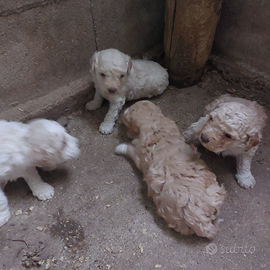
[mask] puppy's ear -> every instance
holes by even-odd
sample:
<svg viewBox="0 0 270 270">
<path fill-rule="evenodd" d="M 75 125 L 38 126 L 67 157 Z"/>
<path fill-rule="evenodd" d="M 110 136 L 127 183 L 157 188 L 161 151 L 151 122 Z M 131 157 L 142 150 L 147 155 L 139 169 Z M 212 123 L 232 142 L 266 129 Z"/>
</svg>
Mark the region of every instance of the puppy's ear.
<svg viewBox="0 0 270 270">
<path fill-rule="evenodd" d="M 90 67 L 90 73 L 95 71 L 96 66 L 97 68 L 98 62 L 98 56 L 99 52 L 95 52 L 92 57 L 92 59 L 91 57 L 89 61 Z"/>
<path fill-rule="evenodd" d="M 125 112 L 121 115 L 121 119 L 124 124 L 127 128 L 127 132 L 130 137 L 135 138 L 139 133 L 139 129 L 135 122 L 133 121 L 131 121 L 130 110 L 130 108 L 129 108 L 124 111 Z"/>
<path fill-rule="evenodd" d="M 162 112 L 161 108 L 150 101 L 146 100 L 142 100 L 144 101 L 141 101 L 144 106 L 146 106 L 147 110 L 148 108 L 149 113 L 150 111 L 155 113 L 156 115 L 158 114 L 162 114 Z"/>
<path fill-rule="evenodd" d="M 41 149 L 37 147 L 37 148 L 31 150 L 31 158 L 34 164 L 36 164 L 36 166 L 40 165 L 39 166 L 43 163 L 44 156 L 44 154 L 42 150 L 43 149 Z"/>
<path fill-rule="evenodd" d="M 129 108 L 127 108 L 121 116 L 121 119 L 124 124 L 128 127 L 130 125 L 130 121 Z"/>
<path fill-rule="evenodd" d="M 258 132 L 257 134 L 256 132 L 253 136 L 249 136 L 248 140 L 246 144 L 245 151 L 246 152 L 258 145 L 260 141 L 259 136 Z"/>
<path fill-rule="evenodd" d="M 130 56 L 127 56 L 128 59 L 127 60 L 128 70 L 127 68 L 127 73 L 129 76 L 132 66 L 132 61 Z"/>
<path fill-rule="evenodd" d="M 137 138 L 140 132 L 139 129 L 136 125 L 132 123 L 131 125 L 127 127 L 127 134 L 130 138 L 134 139 Z"/>
</svg>

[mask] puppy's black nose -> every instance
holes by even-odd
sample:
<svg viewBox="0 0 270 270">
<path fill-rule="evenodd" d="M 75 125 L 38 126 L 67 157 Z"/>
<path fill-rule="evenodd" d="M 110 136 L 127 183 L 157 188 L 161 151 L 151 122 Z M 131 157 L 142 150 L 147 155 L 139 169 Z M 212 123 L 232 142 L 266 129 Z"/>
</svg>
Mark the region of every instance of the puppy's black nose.
<svg viewBox="0 0 270 270">
<path fill-rule="evenodd" d="M 204 143 L 208 143 L 209 141 L 209 139 L 202 133 L 200 137 L 201 141 Z"/>
<path fill-rule="evenodd" d="M 116 93 L 117 89 L 115 88 L 108 88 L 108 92 L 112 94 Z"/>
</svg>

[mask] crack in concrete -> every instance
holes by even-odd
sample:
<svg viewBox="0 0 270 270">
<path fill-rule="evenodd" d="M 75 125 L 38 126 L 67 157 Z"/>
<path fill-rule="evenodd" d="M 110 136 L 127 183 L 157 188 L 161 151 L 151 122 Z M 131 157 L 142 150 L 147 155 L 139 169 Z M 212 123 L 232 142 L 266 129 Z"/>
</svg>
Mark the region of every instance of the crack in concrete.
<svg viewBox="0 0 270 270">
<path fill-rule="evenodd" d="M 93 4 L 91 0 L 89 0 L 91 10 L 91 14 L 92 22 L 94 33 L 95 44 L 96 50 L 97 52 L 99 49 L 98 43 L 97 28 L 94 14 L 94 9 Z"/>
</svg>

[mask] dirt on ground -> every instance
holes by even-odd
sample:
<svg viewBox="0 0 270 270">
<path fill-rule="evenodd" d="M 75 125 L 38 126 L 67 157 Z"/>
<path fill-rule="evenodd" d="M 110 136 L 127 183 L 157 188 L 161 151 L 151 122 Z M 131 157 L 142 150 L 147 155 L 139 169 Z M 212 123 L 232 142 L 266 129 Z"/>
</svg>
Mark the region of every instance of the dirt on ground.
<svg viewBox="0 0 270 270">
<path fill-rule="evenodd" d="M 218 156 L 199 146 L 202 157 L 217 176 L 219 184 L 224 184 L 227 191 L 227 197 L 221 210 L 220 217 L 225 221 L 221 223 L 217 236 L 212 241 L 194 236 L 183 236 L 168 227 L 166 222 L 156 215 L 154 202 L 147 195 L 147 187 L 143 180 L 142 173 L 126 157 L 114 155 L 115 147 L 120 143 L 128 141 L 124 127 L 119 121 L 111 135 L 100 135 L 98 128 L 109 108 L 106 101 L 101 108 L 93 112 L 87 112 L 82 109 L 59 119 L 60 123 L 66 127 L 69 132 L 80 140 L 81 155 L 78 159 L 65 163 L 52 172 L 39 171 L 43 179 L 55 187 L 55 195 L 53 199 L 45 202 L 36 199 L 23 179 L 8 183 L 5 189 L 12 215 L 8 223 L 0 229 L 0 270 L 47 269 L 66 270 L 81 269 L 150 270 L 154 269 L 217 270 L 247 270 L 270 269 L 270 210 L 269 205 L 270 179 L 270 117 L 264 131 L 264 136 L 252 164 L 252 171 L 257 183 L 251 191 L 239 187 L 234 176 L 236 172 L 235 158 Z M 161 107 L 165 116 L 169 117 L 175 121 L 182 132 L 202 115 L 205 105 L 212 101 L 221 94 L 225 93 L 254 100 L 265 106 L 269 116 L 270 94 L 261 90 L 253 91 L 240 88 L 225 81 L 218 71 L 209 67 L 202 81 L 193 87 L 179 89 L 171 86 L 160 96 L 150 100 Z"/>
</svg>

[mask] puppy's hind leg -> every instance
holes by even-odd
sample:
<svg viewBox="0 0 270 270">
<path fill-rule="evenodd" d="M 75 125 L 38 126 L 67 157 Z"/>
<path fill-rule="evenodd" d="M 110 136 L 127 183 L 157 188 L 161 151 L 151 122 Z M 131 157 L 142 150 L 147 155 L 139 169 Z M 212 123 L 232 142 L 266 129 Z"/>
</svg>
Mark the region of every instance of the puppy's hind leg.
<svg viewBox="0 0 270 270">
<path fill-rule="evenodd" d="M 8 221 L 10 217 L 10 213 L 8 205 L 8 201 L 4 193 L 0 187 L 0 227 L 4 225 Z"/>
<path fill-rule="evenodd" d="M 94 97 L 94 99 L 87 103 L 85 107 L 88 110 L 92 111 L 97 109 L 101 107 L 103 101 L 103 97 L 101 96 L 97 90 L 96 91 Z"/>
<path fill-rule="evenodd" d="M 140 161 L 140 159 L 135 152 L 135 148 L 132 145 L 126 144 L 123 143 L 123 144 L 118 145 L 115 150 L 115 153 L 121 155 L 119 154 L 125 155 L 130 158 L 132 159 L 135 164 L 137 168 L 141 170 Z"/>
<path fill-rule="evenodd" d="M 24 173 L 23 177 L 29 186 L 32 191 L 33 195 L 37 197 L 40 200 L 46 200 L 51 199 L 54 195 L 54 188 L 50 185 L 42 181 L 35 167 L 28 167 Z"/>
</svg>

